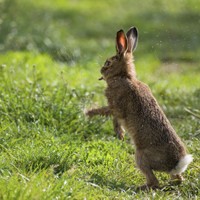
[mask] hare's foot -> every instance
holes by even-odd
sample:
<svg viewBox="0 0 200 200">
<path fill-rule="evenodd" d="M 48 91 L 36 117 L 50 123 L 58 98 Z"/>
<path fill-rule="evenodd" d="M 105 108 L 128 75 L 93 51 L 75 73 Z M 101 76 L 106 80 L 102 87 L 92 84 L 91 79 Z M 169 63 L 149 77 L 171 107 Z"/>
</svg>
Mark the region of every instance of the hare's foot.
<svg viewBox="0 0 200 200">
<path fill-rule="evenodd" d="M 159 189 L 160 187 L 159 188 L 159 183 L 157 179 L 153 173 L 153 171 L 151 169 L 147 168 L 140 168 L 143 173 L 146 177 L 147 182 L 146 184 L 139 187 L 141 191 L 142 190 L 146 190 L 155 189 Z"/>
<path fill-rule="evenodd" d="M 183 176 L 181 174 L 177 174 L 175 175 L 171 175 L 170 174 L 171 178 L 170 184 L 173 185 L 177 185 L 181 184 L 184 180 Z"/>
</svg>

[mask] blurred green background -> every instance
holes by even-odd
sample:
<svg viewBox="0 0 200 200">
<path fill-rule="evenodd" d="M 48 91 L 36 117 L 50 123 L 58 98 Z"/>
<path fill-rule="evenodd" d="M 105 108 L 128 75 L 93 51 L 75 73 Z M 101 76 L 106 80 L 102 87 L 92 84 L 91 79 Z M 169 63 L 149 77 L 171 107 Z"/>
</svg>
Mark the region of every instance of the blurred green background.
<svg viewBox="0 0 200 200">
<path fill-rule="evenodd" d="M 122 0 L 124 1 L 114 0 L 102 1 L 80 0 L 63 0 L 55 1 L 51 0 L 47 1 L 43 0 L 39 1 L 27 0 L 1 0 L 0 3 L 0 51 L 3 52 L 11 50 L 20 51 L 34 51 L 48 54 L 56 60 L 70 64 L 91 59 L 100 55 L 105 55 L 113 49 L 113 44 L 116 31 L 122 28 L 126 30 L 132 26 L 138 27 L 140 35 L 139 44 L 137 54 L 140 58 L 146 54 L 152 54 L 160 60 L 167 62 L 179 61 L 192 62 L 199 61 L 200 47 L 200 39 L 199 35 L 200 29 L 200 6 L 198 0 L 185 0 L 163 1 L 156 0 L 136 1 Z"/>
</svg>

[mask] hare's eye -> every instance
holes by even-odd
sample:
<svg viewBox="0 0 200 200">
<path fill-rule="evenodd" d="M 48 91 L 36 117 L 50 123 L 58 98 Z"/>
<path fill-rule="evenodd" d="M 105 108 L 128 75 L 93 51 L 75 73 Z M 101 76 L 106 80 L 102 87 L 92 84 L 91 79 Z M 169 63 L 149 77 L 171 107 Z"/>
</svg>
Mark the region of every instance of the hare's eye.
<svg viewBox="0 0 200 200">
<path fill-rule="evenodd" d="M 110 66 L 111 65 L 111 61 L 107 60 L 105 63 L 105 66 Z"/>
</svg>

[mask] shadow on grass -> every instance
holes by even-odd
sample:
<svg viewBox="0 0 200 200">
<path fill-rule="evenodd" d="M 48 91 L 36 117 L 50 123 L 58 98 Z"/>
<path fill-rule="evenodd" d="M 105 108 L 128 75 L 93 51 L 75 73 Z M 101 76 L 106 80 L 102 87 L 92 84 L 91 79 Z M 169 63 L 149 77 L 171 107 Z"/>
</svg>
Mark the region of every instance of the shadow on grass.
<svg viewBox="0 0 200 200">
<path fill-rule="evenodd" d="M 105 178 L 97 174 L 95 174 L 91 177 L 91 181 L 89 181 L 92 185 L 100 187 L 105 187 L 105 186 L 110 189 L 113 190 L 121 192 L 126 192 L 126 193 L 131 195 L 132 193 L 137 191 L 137 186 L 132 186 L 134 185 L 128 186 L 126 182 L 115 180 L 105 179 Z"/>
<path fill-rule="evenodd" d="M 140 32 L 140 44 L 138 48 L 138 54 L 146 54 L 153 53 L 164 61 L 172 61 L 176 60 L 180 61 L 199 61 L 198 53 L 200 53 L 199 43 L 200 43 L 199 35 L 200 29 L 200 14 L 196 12 L 192 12 L 188 10 L 173 14 L 159 10 L 156 8 L 147 10 L 143 13 L 134 12 L 137 8 L 130 10 L 122 16 L 113 10 L 113 15 L 108 15 L 108 17 L 102 17 L 106 15 L 103 9 L 94 8 L 98 11 L 94 11 L 88 12 L 80 9 L 64 8 L 62 10 L 36 7 L 29 2 L 23 2 L 7 0 L 2 5 L 1 25 L 0 29 L 1 33 L 0 38 L 0 51 L 3 52 L 11 50 L 27 51 L 37 51 L 51 55 L 53 59 L 68 63 L 72 63 L 82 60 L 86 57 L 93 57 L 109 47 L 113 49 L 113 44 L 109 44 L 111 40 L 113 43 L 115 32 L 121 28 L 128 28 L 133 18 L 136 23 L 134 25 L 138 27 Z"/>
</svg>

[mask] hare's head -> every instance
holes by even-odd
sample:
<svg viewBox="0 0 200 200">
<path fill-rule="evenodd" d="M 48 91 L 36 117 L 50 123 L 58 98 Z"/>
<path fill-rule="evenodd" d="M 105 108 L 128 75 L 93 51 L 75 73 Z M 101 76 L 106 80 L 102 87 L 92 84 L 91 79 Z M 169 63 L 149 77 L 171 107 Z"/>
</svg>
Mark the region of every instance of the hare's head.
<svg viewBox="0 0 200 200">
<path fill-rule="evenodd" d="M 118 31 L 116 35 L 116 55 L 109 58 L 106 61 L 101 69 L 102 78 L 100 78 L 100 80 L 102 79 L 106 80 L 111 79 L 115 77 L 126 77 L 131 75 L 131 76 L 135 75 L 135 71 L 134 69 L 132 53 L 135 49 L 137 45 L 138 33 L 137 29 L 135 27 L 131 27 L 128 32 L 125 34 L 123 30 Z"/>
</svg>

